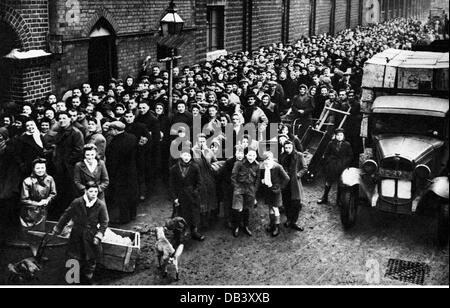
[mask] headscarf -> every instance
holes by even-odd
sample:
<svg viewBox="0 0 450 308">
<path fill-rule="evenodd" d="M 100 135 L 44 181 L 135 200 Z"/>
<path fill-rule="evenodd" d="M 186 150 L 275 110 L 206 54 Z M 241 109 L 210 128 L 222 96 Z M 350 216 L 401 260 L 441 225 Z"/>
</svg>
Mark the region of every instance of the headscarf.
<svg viewBox="0 0 450 308">
<path fill-rule="evenodd" d="M 43 148 L 43 144 L 39 130 L 35 122 L 31 120 L 27 120 L 24 124 L 26 124 L 26 122 L 32 122 L 34 126 L 34 133 L 32 134 L 27 131 L 24 133 L 27 135 L 31 135 L 33 138 L 36 144 L 41 148 Z"/>
</svg>

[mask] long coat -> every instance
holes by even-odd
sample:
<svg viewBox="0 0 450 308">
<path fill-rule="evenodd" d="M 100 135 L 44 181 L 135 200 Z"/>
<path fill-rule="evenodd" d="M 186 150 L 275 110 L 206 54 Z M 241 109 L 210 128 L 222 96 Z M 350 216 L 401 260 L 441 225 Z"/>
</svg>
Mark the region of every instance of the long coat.
<svg viewBox="0 0 450 308">
<path fill-rule="evenodd" d="M 302 154 L 298 152 L 294 151 L 291 155 L 286 154 L 288 153 L 283 153 L 280 158 L 280 162 L 283 167 L 289 176 L 290 180 L 289 185 L 284 189 L 290 191 L 290 199 L 293 200 L 300 200 L 300 201 L 304 199 L 304 192 L 301 180 L 302 174 L 307 168 Z M 286 202 L 290 200 L 288 200 L 282 200 Z"/>
<path fill-rule="evenodd" d="M 99 187 L 99 193 L 98 198 L 103 201 L 105 200 L 104 193 L 109 185 L 109 176 L 106 167 L 105 163 L 100 159 L 96 168 L 92 174 L 84 161 L 80 162 L 75 165 L 74 174 L 74 181 L 80 197 L 85 193 L 85 186 L 90 182 L 95 182 Z"/>
<path fill-rule="evenodd" d="M 41 230 L 45 229 L 45 221 L 47 214 L 47 208 L 57 195 L 56 190 L 56 185 L 54 180 L 51 176 L 47 175 L 39 180 L 36 176 L 27 177 L 22 184 L 21 197 L 21 205 L 22 203 L 21 215 L 22 221 L 26 223 L 30 227 L 41 225 Z M 46 203 L 45 207 L 38 204 L 44 199 Z"/>
<path fill-rule="evenodd" d="M 55 138 L 56 147 L 54 153 L 54 162 L 57 172 L 61 172 L 63 173 L 68 170 L 72 174 L 75 164 L 81 160 L 83 155 L 84 139 L 83 135 L 76 127 L 70 127 L 64 130 L 62 128 L 57 134 Z"/>
<path fill-rule="evenodd" d="M 273 186 L 270 188 L 264 184 L 265 185 L 261 185 L 262 192 L 264 200 L 266 204 L 272 207 L 282 207 L 282 191 L 290 181 L 290 177 L 279 163 L 275 163 L 273 168 L 270 170 L 271 176 L 271 181 Z M 263 163 L 260 169 L 260 178 L 262 181 L 265 177 L 265 171 Z"/>
<path fill-rule="evenodd" d="M 352 148 L 349 142 L 343 141 L 339 148 L 339 142 L 336 140 L 332 140 L 328 145 L 324 153 L 324 159 L 325 163 L 324 170 L 327 182 L 332 183 L 338 180 L 344 170 L 348 168 L 353 158 Z"/>
<path fill-rule="evenodd" d="M 32 135 L 24 134 L 17 139 L 16 147 L 15 152 L 16 150 L 16 158 L 20 168 L 23 177 L 28 176 L 32 171 L 32 163 L 35 159 L 44 157 L 44 147 L 40 147 L 35 141 Z M 39 137 L 43 143 L 42 137 L 40 135 Z"/>
<path fill-rule="evenodd" d="M 95 237 L 102 239 L 109 223 L 109 215 L 105 204 L 102 200 L 97 200 L 93 207 L 88 209 L 85 200 L 81 197 L 74 200 L 64 213 L 55 227 L 56 234 L 60 234 L 69 221 L 72 220 L 74 224 L 71 233 L 66 254 L 71 258 L 78 260 L 92 260 L 98 258 L 100 251 L 100 246 L 95 246 L 93 243 Z"/>
<path fill-rule="evenodd" d="M 212 210 L 216 210 L 218 208 L 218 204 L 216 190 L 216 183 L 213 172 L 212 167 L 212 163 L 217 161 L 214 155 L 210 149 L 206 149 L 202 151 L 196 146 L 193 147 L 194 159 L 195 162 L 198 166 L 200 171 L 200 175 L 202 179 L 202 183 L 200 189 L 200 205 L 201 213 L 208 213 Z"/>
<path fill-rule="evenodd" d="M 180 206 L 180 214 L 191 226 L 196 227 L 200 224 L 200 192 L 202 180 L 200 174 L 200 168 L 192 161 L 190 162 L 185 176 L 182 175 L 181 166 L 181 162 L 180 160 L 170 168 L 170 193 L 172 200 L 178 199 Z"/>
<path fill-rule="evenodd" d="M 109 193 L 109 197 L 112 201 L 120 203 L 128 203 L 137 202 L 138 194 L 138 183 L 136 163 L 136 157 L 137 141 L 134 135 L 124 132 L 114 137 L 111 142 L 106 151 L 106 165 L 110 180 Z"/>
</svg>

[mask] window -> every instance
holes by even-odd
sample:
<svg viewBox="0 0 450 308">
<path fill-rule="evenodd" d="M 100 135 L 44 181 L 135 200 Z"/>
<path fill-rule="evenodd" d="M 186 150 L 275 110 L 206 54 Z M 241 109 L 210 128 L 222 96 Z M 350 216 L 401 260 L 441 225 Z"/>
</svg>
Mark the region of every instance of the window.
<svg viewBox="0 0 450 308">
<path fill-rule="evenodd" d="M 207 15 L 207 24 L 208 28 L 207 39 L 207 47 L 209 52 L 224 49 L 224 6 L 208 6 Z"/>
</svg>

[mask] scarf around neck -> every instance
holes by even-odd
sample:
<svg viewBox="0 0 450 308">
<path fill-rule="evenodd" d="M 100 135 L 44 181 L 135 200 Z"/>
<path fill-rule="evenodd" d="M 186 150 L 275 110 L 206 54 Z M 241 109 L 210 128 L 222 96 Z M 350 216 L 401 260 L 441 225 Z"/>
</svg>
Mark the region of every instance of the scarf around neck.
<svg viewBox="0 0 450 308">
<path fill-rule="evenodd" d="M 92 208 L 95 204 L 97 202 L 97 198 L 96 198 L 91 201 L 90 202 L 86 194 L 83 197 L 83 198 L 85 202 L 86 207 L 88 208 Z"/>
</svg>

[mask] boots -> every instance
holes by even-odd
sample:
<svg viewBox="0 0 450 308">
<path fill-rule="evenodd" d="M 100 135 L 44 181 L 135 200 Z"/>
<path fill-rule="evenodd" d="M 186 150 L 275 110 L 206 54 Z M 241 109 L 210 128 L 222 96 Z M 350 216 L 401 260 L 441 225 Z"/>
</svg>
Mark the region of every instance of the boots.
<svg viewBox="0 0 450 308">
<path fill-rule="evenodd" d="M 304 231 L 304 228 L 297 225 L 297 223 L 296 223 L 299 217 L 299 214 L 302 208 L 302 205 L 300 201 L 292 201 L 291 206 L 291 213 L 289 227 L 294 230 L 296 231 L 300 231 L 300 232 Z"/>
<path fill-rule="evenodd" d="M 244 225 L 243 232 L 249 236 L 251 237 L 252 235 L 252 233 L 250 229 L 249 228 L 249 224 L 250 210 L 248 209 L 244 209 L 243 212 L 243 217 Z"/>
<path fill-rule="evenodd" d="M 195 241 L 200 241 L 200 242 L 205 240 L 205 239 L 204 235 L 200 234 L 197 227 L 192 227 L 191 230 L 191 235 L 192 239 L 197 240 Z"/>
<path fill-rule="evenodd" d="M 232 214 L 232 235 L 237 238 L 239 235 L 239 231 L 241 219 L 241 212 L 240 212 L 236 210 L 232 210 L 231 216 Z"/>
<path fill-rule="evenodd" d="M 280 227 L 281 217 L 279 216 L 274 216 L 274 226 L 273 230 L 271 234 L 272 237 L 277 237 L 280 233 Z"/>
<path fill-rule="evenodd" d="M 321 199 L 319 199 L 317 203 L 320 204 L 327 204 L 328 202 L 328 195 L 331 189 L 331 186 L 327 185 L 326 184 L 324 193 Z"/>
<path fill-rule="evenodd" d="M 269 224 L 266 228 L 266 232 L 271 233 L 274 231 L 274 225 L 275 215 L 273 214 L 269 214 L 269 220 L 270 220 Z"/>
</svg>

